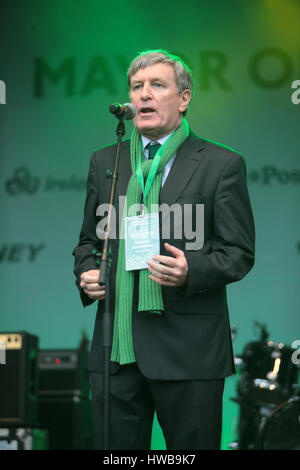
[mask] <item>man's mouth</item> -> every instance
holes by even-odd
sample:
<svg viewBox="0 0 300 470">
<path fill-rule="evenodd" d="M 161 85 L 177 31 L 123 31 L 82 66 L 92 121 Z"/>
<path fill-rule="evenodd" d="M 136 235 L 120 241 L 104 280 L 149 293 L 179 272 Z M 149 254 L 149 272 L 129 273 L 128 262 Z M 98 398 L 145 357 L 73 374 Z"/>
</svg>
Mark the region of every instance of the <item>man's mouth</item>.
<svg viewBox="0 0 300 470">
<path fill-rule="evenodd" d="M 149 115 L 151 113 L 155 112 L 155 109 L 150 107 L 144 107 L 140 109 L 139 113 L 144 116 Z"/>
</svg>

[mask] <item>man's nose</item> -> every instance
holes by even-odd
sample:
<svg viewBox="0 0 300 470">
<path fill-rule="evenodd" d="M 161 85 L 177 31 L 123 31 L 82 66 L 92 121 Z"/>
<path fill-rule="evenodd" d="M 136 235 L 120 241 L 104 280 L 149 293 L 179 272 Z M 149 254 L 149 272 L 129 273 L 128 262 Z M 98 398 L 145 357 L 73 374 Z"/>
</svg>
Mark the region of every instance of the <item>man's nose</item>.
<svg viewBox="0 0 300 470">
<path fill-rule="evenodd" d="M 141 92 L 141 99 L 145 100 L 150 98 L 151 96 L 151 88 L 149 84 L 148 83 L 144 83 Z"/>
</svg>

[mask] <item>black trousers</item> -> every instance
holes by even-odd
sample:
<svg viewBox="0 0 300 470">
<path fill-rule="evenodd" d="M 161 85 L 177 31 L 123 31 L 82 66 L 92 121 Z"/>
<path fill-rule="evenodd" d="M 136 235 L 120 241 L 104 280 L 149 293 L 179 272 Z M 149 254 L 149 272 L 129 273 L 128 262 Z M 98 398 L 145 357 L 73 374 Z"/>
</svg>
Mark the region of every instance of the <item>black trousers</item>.
<svg viewBox="0 0 300 470">
<path fill-rule="evenodd" d="M 111 428 L 110 443 L 110 450 L 150 450 L 153 419 L 155 410 L 165 439 L 167 450 L 216 450 L 220 449 L 222 421 L 222 399 L 225 379 L 207 380 L 175 381 L 152 380 L 144 377 L 136 364 L 124 365 L 117 374 L 111 376 L 110 423 Z M 103 449 L 103 375 L 99 373 L 92 373 L 92 396 L 94 416 L 95 444 L 95 449 Z"/>
</svg>

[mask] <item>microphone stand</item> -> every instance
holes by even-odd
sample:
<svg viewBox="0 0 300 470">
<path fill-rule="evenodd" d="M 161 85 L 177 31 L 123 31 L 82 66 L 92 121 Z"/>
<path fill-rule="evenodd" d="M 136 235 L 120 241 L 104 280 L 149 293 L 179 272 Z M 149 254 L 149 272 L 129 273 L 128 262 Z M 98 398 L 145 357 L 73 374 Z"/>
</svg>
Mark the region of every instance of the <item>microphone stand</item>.
<svg viewBox="0 0 300 470">
<path fill-rule="evenodd" d="M 100 265 L 99 279 L 98 281 L 101 286 L 105 285 L 105 306 L 103 316 L 103 335 L 102 340 L 104 363 L 104 423 L 104 450 L 109 450 L 110 444 L 110 358 L 112 342 L 112 317 L 110 305 L 110 279 L 111 257 L 111 253 L 109 250 L 109 235 L 111 222 L 112 208 L 114 200 L 117 177 L 121 140 L 125 133 L 125 128 L 123 118 L 118 116 L 117 117 L 119 121 L 116 132 L 118 138 L 114 168 L 113 173 L 108 175 L 108 176 L 112 178 L 108 213 L 103 248 Z"/>
</svg>

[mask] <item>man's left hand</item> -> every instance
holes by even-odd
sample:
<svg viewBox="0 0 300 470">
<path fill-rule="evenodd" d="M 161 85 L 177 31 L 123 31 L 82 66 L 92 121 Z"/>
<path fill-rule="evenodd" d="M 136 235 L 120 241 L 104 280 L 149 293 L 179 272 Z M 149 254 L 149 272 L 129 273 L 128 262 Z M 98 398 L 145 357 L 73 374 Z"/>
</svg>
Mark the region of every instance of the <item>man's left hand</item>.
<svg viewBox="0 0 300 470">
<path fill-rule="evenodd" d="M 161 285 L 166 286 L 181 286 L 185 284 L 187 280 L 188 268 L 187 261 L 185 257 L 184 252 L 173 246 L 167 243 L 164 244 L 166 250 L 174 256 L 157 255 L 153 256 L 152 260 L 148 261 L 148 269 L 150 272 L 149 278 Z"/>
</svg>

